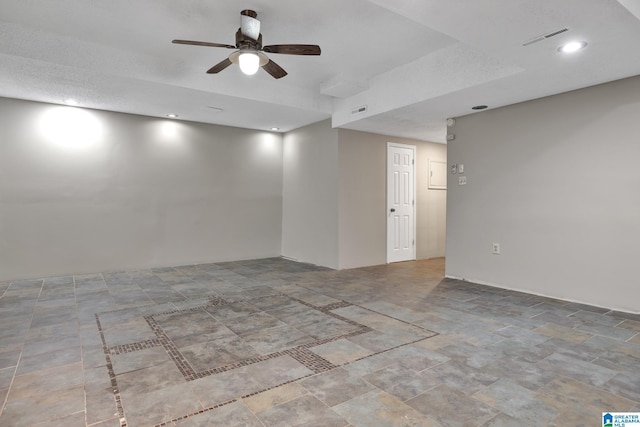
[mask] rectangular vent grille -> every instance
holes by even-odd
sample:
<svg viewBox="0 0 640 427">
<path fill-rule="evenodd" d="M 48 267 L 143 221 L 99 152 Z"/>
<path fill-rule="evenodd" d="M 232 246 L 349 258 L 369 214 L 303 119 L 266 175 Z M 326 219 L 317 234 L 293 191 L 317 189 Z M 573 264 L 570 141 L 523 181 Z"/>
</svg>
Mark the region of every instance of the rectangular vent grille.
<svg viewBox="0 0 640 427">
<path fill-rule="evenodd" d="M 352 109 L 351 113 L 352 115 L 355 114 L 363 113 L 367 111 L 367 106 L 365 105 L 358 107 Z"/>
<path fill-rule="evenodd" d="M 565 28 L 558 30 L 554 32 L 548 34 L 543 37 L 545 38 L 550 38 L 560 34 L 568 31 L 568 28 Z"/>
<path fill-rule="evenodd" d="M 566 28 L 562 28 L 562 29 L 557 30 L 550 33 L 538 36 L 523 43 L 522 46 L 528 46 L 530 45 L 546 39 L 551 38 L 558 35 L 568 31 L 570 29 Z"/>
</svg>

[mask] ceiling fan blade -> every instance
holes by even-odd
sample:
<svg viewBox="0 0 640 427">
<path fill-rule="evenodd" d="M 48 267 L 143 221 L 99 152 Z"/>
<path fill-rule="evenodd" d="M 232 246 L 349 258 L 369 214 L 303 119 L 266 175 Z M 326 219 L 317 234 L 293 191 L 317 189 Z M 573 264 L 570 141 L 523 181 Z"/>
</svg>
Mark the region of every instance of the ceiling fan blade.
<svg viewBox="0 0 640 427">
<path fill-rule="evenodd" d="M 269 60 L 266 64 L 262 66 L 263 69 L 276 79 L 282 78 L 288 74 L 286 71 L 273 61 Z"/>
<path fill-rule="evenodd" d="M 214 74 L 218 73 L 226 68 L 232 64 L 232 62 L 227 58 L 210 68 L 207 72 L 209 74 Z"/>
<path fill-rule="evenodd" d="M 321 50 L 318 45 L 296 44 L 283 44 L 281 45 L 273 45 L 263 46 L 263 52 L 284 54 L 299 55 L 321 55 Z"/>
<path fill-rule="evenodd" d="M 208 42 L 197 41 L 187 40 L 182 40 L 176 39 L 171 42 L 175 44 L 195 45 L 199 46 L 216 47 L 221 47 L 231 49 L 236 49 L 236 46 L 229 45 L 227 44 L 223 44 Z"/>
</svg>

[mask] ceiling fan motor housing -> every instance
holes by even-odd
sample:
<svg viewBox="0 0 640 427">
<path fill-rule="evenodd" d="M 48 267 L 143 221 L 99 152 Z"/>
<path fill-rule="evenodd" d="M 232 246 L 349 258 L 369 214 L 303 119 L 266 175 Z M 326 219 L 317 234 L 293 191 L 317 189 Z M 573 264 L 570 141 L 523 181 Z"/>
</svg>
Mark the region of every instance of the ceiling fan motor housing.
<svg viewBox="0 0 640 427">
<path fill-rule="evenodd" d="M 252 10 L 247 9 L 242 11 L 241 10 L 241 15 L 244 16 L 248 16 L 255 19 L 257 18 L 257 14 L 256 12 Z"/>
<path fill-rule="evenodd" d="M 262 34 L 260 34 L 256 40 L 246 36 L 242 32 L 240 28 L 236 31 L 236 45 L 238 49 L 249 49 L 258 50 L 262 48 Z"/>
<path fill-rule="evenodd" d="M 256 41 L 258 41 L 260 34 L 260 22 L 257 18 L 257 14 L 255 11 L 246 9 L 241 12 L 241 26 L 240 30 L 242 34 L 246 38 Z"/>
</svg>

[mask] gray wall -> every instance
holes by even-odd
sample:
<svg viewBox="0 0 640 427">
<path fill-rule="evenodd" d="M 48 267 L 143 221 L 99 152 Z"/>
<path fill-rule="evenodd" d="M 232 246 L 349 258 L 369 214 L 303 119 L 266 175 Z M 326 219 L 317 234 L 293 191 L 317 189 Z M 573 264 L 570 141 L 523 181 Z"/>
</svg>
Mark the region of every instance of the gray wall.
<svg viewBox="0 0 640 427">
<path fill-rule="evenodd" d="M 338 131 L 331 128 L 330 121 L 326 120 L 287 133 L 284 138 L 284 165 L 282 235 L 282 255 L 292 259 L 338 269 Z"/>
<path fill-rule="evenodd" d="M 282 200 L 282 136 L 275 133 L 160 119 L 6 99 L 0 99 L 0 280 L 133 268 L 189 264 L 213 261 L 279 256 L 281 252 Z"/>
<path fill-rule="evenodd" d="M 282 135 L 268 132 L 161 119 L 0 98 L 0 280 L 188 264 L 284 255 L 297 260 L 335 268 L 345 268 L 386 263 L 385 196 L 386 143 L 390 141 L 418 146 L 417 258 L 440 257 L 444 254 L 444 229 L 445 191 L 427 189 L 427 158 L 446 159 L 446 147 L 442 145 L 331 128 L 330 121 L 320 122 Z"/>
<path fill-rule="evenodd" d="M 387 142 L 417 145 L 417 258 L 444 256 L 445 248 L 446 190 L 428 190 L 428 158 L 446 161 L 446 146 L 439 144 L 340 129 L 332 129 L 330 121 L 324 121 L 287 133 L 284 138 L 283 231 L 282 252 L 284 256 L 301 261 L 341 269 L 382 264 L 386 263 L 386 152 Z"/>
<path fill-rule="evenodd" d="M 445 254 L 446 207 L 446 190 L 428 189 L 428 169 L 429 159 L 447 162 L 447 145 L 348 130 L 339 130 L 340 179 L 340 207 L 339 238 L 340 268 L 352 268 L 386 263 L 386 157 L 387 143 L 391 142 L 416 146 L 416 194 L 417 198 L 416 221 L 416 255 L 418 259 L 441 257 Z"/>
<path fill-rule="evenodd" d="M 457 136 L 448 146 L 448 163 L 464 163 L 467 186 L 448 185 L 446 272 L 447 276 L 633 312 L 640 312 L 640 292 L 638 258 L 640 254 L 640 111 L 640 76 L 460 118 L 449 131 Z M 491 255 L 493 242 L 501 244 L 502 255 Z"/>
</svg>

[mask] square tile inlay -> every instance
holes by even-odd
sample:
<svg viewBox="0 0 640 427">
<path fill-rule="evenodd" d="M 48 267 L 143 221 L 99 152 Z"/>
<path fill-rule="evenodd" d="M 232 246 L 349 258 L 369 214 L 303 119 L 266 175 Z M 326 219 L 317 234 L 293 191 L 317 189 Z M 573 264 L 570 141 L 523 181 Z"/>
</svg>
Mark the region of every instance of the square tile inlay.
<svg viewBox="0 0 640 427">
<path fill-rule="evenodd" d="M 335 367 L 332 361 L 306 349 L 326 345 L 347 336 L 352 336 L 370 332 L 370 328 L 335 314 L 322 307 L 316 307 L 285 295 L 271 295 L 247 300 L 243 304 L 218 298 L 200 306 L 166 313 L 148 314 L 145 318 L 157 336 L 157 340 L 167 351 L 187 380 L 226 371 L 284 355 L 291 355 L 316 373 Z M 307 319 L 313 319 L 316 328 L 310 328 Z M 299 311 L 299 316 L 291 316 L 291 309 Z"/>
<path fill-rule="evenodd" d="M 157 305 L 157 313 L 148 307 L 137 313 L 135 307 L 122 314 L 137 326 L 142 319 L 153 333 L 151 337 L 146 331 L 136 340 L 136 330 L 126 331 L 131 343 L 109 343 L 110 329 L 121 329 L 127 325 L 105 321 L 104 326 L 100 321 L 101 315 L 108 319 L 111 313 L 100 313 L 96 315 L 106 355 L 110 362 L 110 374 L 120 410 L 125 414 L 135 399 L 129 385 L 131 375 L 113 367 L 119 367 L 135 353 L 164 348 L 165 355 L 153 363 L 172 363 L 177 369 L 178 377 L 166 377 L 161 380 L 139 378 L 138 384 L 155 383 L 160 389 L 173 387 L 188 382 L 198 394 L 203 380 L 209 379 L 217 384 L 227 384 L 217 376 L 235 375 L 245 377 L 243 383 L 255 385 L 247 388 L 216 389 L 216 393 L 203 395 L 199 401 L 207 407 L 193 408 L 193 414 L 205 412 L 304 378 L 436 335 L 431 331 L 419 328 L 421 333 L 392 343 L 383 348 L 368 350 L 346 339 L 372 332 L 373 328 L 339 314 L 339 309 L 351 307 L 350 303 L 341 301 L 322 306 L 316 306 L 292 296 L 276 292 L 261 296 L 227 299 L 217 296 L 211 296 L 193 301 L 186 308 L 167 311 L 168 305 Z M 157 426 L 167 425 L 180 419 L 172 413 L 155 420 Z M 135 374 L 142 377 L 153 370 L 143 368 Z M 385 316 L 368 309 L 359 308 L 372 315 Z"/>
</svg>

